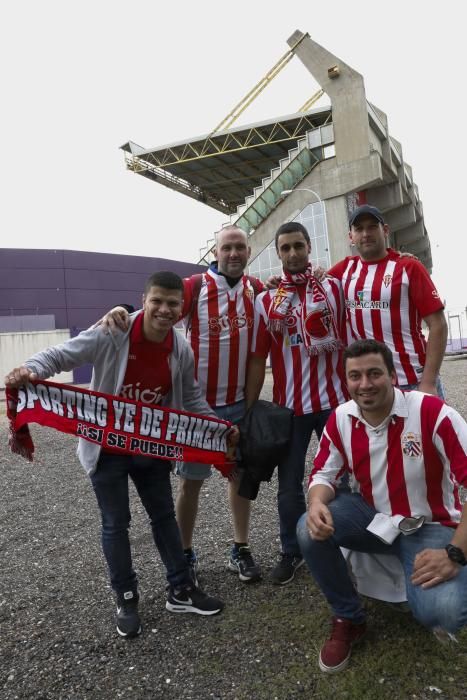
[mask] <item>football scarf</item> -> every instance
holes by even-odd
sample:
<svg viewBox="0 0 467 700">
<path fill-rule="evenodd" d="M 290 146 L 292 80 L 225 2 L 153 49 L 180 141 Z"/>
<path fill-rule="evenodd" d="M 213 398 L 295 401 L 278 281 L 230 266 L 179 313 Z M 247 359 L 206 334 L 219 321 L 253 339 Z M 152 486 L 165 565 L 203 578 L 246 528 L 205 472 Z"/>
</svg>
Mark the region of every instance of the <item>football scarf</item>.
<svg viewBox="0 0 467 700">
<path fill-rule="evenodd" d="M 144 403 L 68 385 L 37 379 L 17 389 L 6 389 L 7 412 L 10 423 L 9 444 L 11 451 L 33 461 L 34 446 L 28 427 L 28 423 L 37 423 L 99 444 L 105 450 L 121 454 L 140 455 L 161 459 L 213 464 L 227 477 L 235 464 L 228 460 L 226 439 L 231 423 L 216 417 L 198 415 L 161 406 L 150 406 Z"/>
<path fill-rule="evenodd" d="M 280 283 L 273 298 L 268 317 L 268 327 L 271 332 L 277 332 L 284 334 L 288 326 L 286 318 L 290 313 L 293 298 L 299 286 L 306 286 L 306 292 L 301 304 L 300 319 L 304 344 L 306 350 L 309 355 L 315 355 L 325 352 L 332 352 L 342 347 L 342 342 L 339 337 L 337 321 L 322 284 L 314 277 L 310 262 L 305 271 L 300 273 L 291 273 L 283 271 Z"/>
</svg>

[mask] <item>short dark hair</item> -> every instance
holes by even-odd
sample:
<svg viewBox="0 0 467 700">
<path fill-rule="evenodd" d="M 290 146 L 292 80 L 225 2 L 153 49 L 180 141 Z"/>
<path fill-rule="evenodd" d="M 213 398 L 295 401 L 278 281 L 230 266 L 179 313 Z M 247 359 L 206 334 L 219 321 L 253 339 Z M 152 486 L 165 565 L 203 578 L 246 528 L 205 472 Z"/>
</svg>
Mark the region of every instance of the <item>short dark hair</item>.
<svg viewBox="0 0 467 700">
<path fill-rule="evenodd" d="M 301 223 L 292 221 L 284 223 L 280 226 L 275 235 L 275 243 L 276 251 L 278 251 L 278 239 L 280 235 L 298 232 L 302 233 L 306 242 L 311 245 L 310 237 L 306 228 Z"/>
<path fill-rule="evenodd" d="M 389 374 L 395 372 L 393 357 L 391 351 L 385 344 L 373 339 L 365 339 L 355 341 L 345 349 L 343 354 L 344 368 L 345 370 L 347 359 L 351 358 L 355 358 L 372 353 L 381 355 Z"/>
<path fill-rule="evenodd" d="M 144 294 L 147 295 L 152 287 L 156 286 L 171 290 L 180 290 L 183 295 L 184 288 L 183 281 L 180 276 L 173 272 L 169 271 L 159 271 L 152 274 L 147 278 L 144 289 Z"/>
</svg>

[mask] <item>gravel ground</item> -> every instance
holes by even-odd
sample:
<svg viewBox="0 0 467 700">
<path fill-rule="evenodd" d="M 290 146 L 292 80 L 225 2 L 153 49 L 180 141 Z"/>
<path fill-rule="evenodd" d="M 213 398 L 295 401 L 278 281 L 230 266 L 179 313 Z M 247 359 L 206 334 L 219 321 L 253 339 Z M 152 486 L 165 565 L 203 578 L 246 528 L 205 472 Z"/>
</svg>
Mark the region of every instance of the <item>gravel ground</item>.
<svg viewBox="0 0 467 700">
<path fill-rule="evenodd" d="M 19 698 L 79 700 L 116 698 L 155 699 L 235 699 L 348 698 L 423 698 L 436 697 L 467 698 L 467 634 L 460 634 L 460 644 L 447 651 L 407 615 L 397 615 L 385 605 L 369 601 L 371 628 L 362 654 L 355 654 L 348 672 L 330 678 L 318 671 L 316 655 L 327 629 L 328 612 L 325 604 L 304 568 L 291 585 L 278 590 L 267 578 L 279 552 L 275 480 L 262 487 L 252 515 L 252 546 L 265 574 L 263 582 L 247 586 L 225 568 L 231 536 L 224 481 L 217 474 L 206 483 L 202 495 L 196 542 L 202 566 L 201 577 L 204 588 L 226 600 L 225 612 L 213 619 L 187 615 L 173 616 L 165 610 L 165 582 L 141 504 L 132 491 L 133 522 L 131 531 L 135 566 L 139 575 L 144 633 L 137 640 L 125 641 L 116 636 L 113 617 L 114 606 L 100 549 L 98 512 L 90 484 L 74 456 L 75 439 L 52 430 L 32 426 L 37 455 L 33 465 L 11 454 L 6 446 L 7 421 L 0 417 L 0 432 L 3 491 L 0 507 L 0 546 L 2 566 L 0 585 L 1 654 L 0 659 L 0 697 L 6 700 Z M 442 371 L 450 402 L 467 418 L 467 361 L 445 361 Z M 270 398 L 270 376 L 262 397 Z M 396 654 L 400 644 L 405 649 L 400 659 Z M 317 446 L 313 438 L 309 453 Z"/>
</svg>

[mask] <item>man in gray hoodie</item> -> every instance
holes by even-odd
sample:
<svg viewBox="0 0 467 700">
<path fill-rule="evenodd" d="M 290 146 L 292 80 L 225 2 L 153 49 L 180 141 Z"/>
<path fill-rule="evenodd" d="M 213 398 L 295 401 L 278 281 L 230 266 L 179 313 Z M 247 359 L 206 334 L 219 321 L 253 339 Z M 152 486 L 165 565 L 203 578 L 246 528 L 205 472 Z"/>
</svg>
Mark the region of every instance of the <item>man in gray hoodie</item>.
<svg viewBox="0 0 467 700">
<path fill-rule="evenodd" d="M 59 345 L 51 347 L 33 356 L 20 367 L 13 369 L 5 378 L 6 388 L 15 388 L 31 380 L 43 379 L 88 363 L 94 365 L 90 388 L 101 392 L 142 401 L 149 405 L 159 405 L 215 417 L 214 413 L 203 397 L 194 376 L 194 363 L 192 350 L 184 338 L 172 329 L 181 316 L 183 301 L 183 281 L 173 272 L 158 272 L 148 277 L 143 296 L 143 309 L 131 315 L 131 324 L 128 331 L 105 335 L 100 328 L 91 328 Z M 132 480 L 150 519 L 154 541 L 167 571 L 168 591 L 166 607 L 169 611 L 212 615 L 222 610 L 223 602 L 204 593 L 194 582 L 185 557 L 175 516 L 170 478 L 171 462 L 140 455 L 118 455 L 107 451 L 99 445 L 80 438 L 77 452 L 81 463 L 90 477 L 102 517 L 102 547 L 117 600 L 117 632 L 123 637 L 134 637 L 141 633 L 141 623 L 138 611 L 138 591 L 136 574 L 133 568 L 128 533 L 130 522 L 128 476 Z"/>
</svg>

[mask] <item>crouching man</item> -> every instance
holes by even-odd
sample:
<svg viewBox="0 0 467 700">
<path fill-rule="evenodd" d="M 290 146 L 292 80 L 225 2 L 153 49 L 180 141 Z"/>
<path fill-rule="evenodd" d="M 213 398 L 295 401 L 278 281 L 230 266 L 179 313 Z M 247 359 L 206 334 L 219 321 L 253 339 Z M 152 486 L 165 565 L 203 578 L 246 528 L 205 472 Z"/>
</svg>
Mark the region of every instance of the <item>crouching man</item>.
<svg viewBox="0 0 467 700">
<path fill-rule="evenodd" d="M 148 277 L 143 296 L 143 310 L 131 315 L 131 324 L 128 331 L 105 335 L 99 328 L 91 328 L 62 344 L 47 349 L 33 356 L 22 366 L 11 371 L 5 379 L 6 388 L 15 388 L 31 379 L 45 379 L 61 371 L 67 371 L 87 363 L 94 365 L 91 389 L 123 397 L 134 396 L 137 388 L 139 398 L 145 403 L 165 406 L 209 416 L 216 416 L 203 397 L 194 376 L 193 352 L 187 342 L 172 328 L 180 318 L 183 301 L 183 281 L 173 272 L 158 272 Z M 138 591 L 136 574 L 133 568 L 128 533 L 130 522 L 128 476 L 132 479 L 150 520 L 154 541 L 166 570 L 168 589 L 166 607 L 169 611 L 212 615 L 221 611 L 224 603 L 209 596 L 194 584 L 184 553 L 175 517 L 170 478 L 171 465 L 169 461 L 138 455 L 118 455 L 101 449 L 100 445 L 79 439 L 78 455 L 82 465 L 90 476 L 102 517 L 102 547 L 117 600 L 117 632 L 123 637 L 135 637 L 142 631 L 138 609 Z M 239 433 L 236 428 L 232 430 L 228 442 L 234 442 Z"/>
<path fill-rule="evenodd" d="M 365 612 L 353 584 L 340 547 L 370 553 L 394 553 L 400 560 L 405 574 L 408 604 L 417 620 L 437 633 L 454 633 L 467 623 L 467 505 L 461 506 L 457 485 L 467 485 L 467 425 L 460 415 L 437 397 L 416 391 L 405 393 L 395 387 L 397 381 L 391 353 L 385 345 L 373 340 L 359 340 L 344 350 L 346 383 L 352 400 L 339 406 L 326 424 L 310 479 L 307 513 L 303 515 L 297 526 L 299 544 L 307 565 L 333 611 L 332 633 L 320 651 L 319 666 L 323 672 L 341 671 L 348 664 L 352 645 L 363 637 L 366 631 Z M 344 471 L 350 472 L 353 493 L 336 493 L 335 489 Z"/>
</svg>

